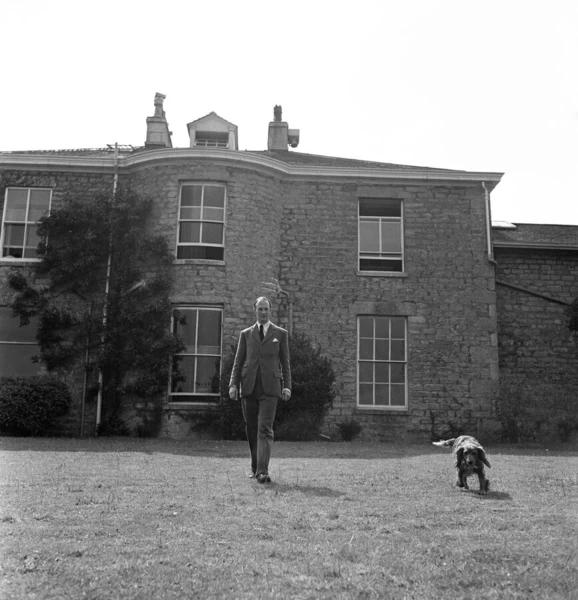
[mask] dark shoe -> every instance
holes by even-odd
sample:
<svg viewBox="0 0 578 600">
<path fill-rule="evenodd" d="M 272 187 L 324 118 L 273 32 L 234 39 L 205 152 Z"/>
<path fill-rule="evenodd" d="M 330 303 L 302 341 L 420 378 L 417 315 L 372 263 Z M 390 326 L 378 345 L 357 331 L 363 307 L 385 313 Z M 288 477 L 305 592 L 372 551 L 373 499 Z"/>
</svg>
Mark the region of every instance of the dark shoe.
<svg viewBox="0 0 578 600">
<path fill-rule="evenodd" d="M 256 476 L 257 477 L 257 481 L 262 484 L 265 483 L 270 483 L 271 481 L 271 479 L 268 474 L 265 474 L 263 473 Z"/>
</svg>

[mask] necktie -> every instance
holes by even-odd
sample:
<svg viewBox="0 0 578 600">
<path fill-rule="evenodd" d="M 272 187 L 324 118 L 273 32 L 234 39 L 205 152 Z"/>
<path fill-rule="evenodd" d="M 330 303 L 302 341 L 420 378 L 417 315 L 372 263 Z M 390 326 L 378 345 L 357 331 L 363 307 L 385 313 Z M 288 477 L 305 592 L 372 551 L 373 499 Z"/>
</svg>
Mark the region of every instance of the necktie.
<svg viewBox="0 0 578 600">
<path fill-rule="evenodd" d="M 260 325 L 259 334 L 261 341 L 263 341 L 264 337 L 264 332 L 263 325 Z"/>
</svg>

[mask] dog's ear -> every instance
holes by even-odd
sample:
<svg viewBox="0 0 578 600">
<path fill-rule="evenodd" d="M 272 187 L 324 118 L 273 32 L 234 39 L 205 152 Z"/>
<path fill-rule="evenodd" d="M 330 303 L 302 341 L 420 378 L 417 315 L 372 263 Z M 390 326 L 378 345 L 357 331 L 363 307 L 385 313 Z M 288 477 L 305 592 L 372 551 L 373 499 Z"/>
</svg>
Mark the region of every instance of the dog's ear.
<svg viewBox="0 0 578 600">
<path fill-rule="evenodd" d="M 456 455 L 456 467 L 459 467 L 463 461 L 464 450 L 465 449 L 461 448 L 457 450 Z"/>
<path fill-rule="evenodd" d="M 479 457 L 482 462 L 488 467 L 491 468 L 490 462 L 489 461 L 486 457 L 485 452 L 483 449 L 479 449 L 478 452 Z"/>
</svg>

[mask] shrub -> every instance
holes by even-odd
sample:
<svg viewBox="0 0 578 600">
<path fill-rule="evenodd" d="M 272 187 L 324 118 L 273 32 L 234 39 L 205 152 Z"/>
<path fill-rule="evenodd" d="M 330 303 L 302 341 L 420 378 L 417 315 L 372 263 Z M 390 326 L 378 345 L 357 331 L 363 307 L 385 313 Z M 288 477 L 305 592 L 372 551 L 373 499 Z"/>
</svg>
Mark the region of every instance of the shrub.
<svg viewBox="0 0 578 600">
<path fill-rule="evenodd" d="M 292 414 L 290 418 L 275 426 L 275 439 L 282 441 L 313 441 L 317 439 L 319 434 L 319 428 L 309 412 L 305 412 Z"/>
<path fill-rule="evenodd" d="M 362 429 L 361 424 L 352 417 L 348 420 L 341 422 L 337 423 L 336 425 L 342 440 L 348 442 L 352 441 L 361 433 Z"/>
<path fill-rule="evenodd" d="M 307 335 L 297 332 L 292 335 L 289 342 L 292 378 L 292 396 L 288 402 L 278 401 L 275 424 L 276 439 L 292 441 L 310 440 L 316 438 L 322 425 L 326 413 L 332 405 L 335 394 L 333 387 L 335 376 L 330 359 L 322 355 L 320 349 L 315 349 Z M 231 351 L 224 361 L 221 379 L 221 416 L 224 439 L 246 439 L 245 428 L 240 402 L 229 400 L 228 388 L 236 347 L 232 346 Z"/>
<path fill-rule="evenodd" d="M 7 432 L 22 435 L 36 435 L 44 431 L 57 418 L 67 413 L 71 403 L 71 395 L 65 383 L 53 377 L 47 376 L 36 376 L 34 377 L 6 377 L 0 379 L 0 429 Z"/>
<path fill-rule="evenodd" d="M 244 419 L 242 413 L 241 404 L 240 400 L 234 401 L 229 398 L 229 383 L 236 350 L 236 346 L 231 346 L 229 354 L 224 358 L 221 373 L 220 385 L 221 399 L 221 405 L 220 409 L 223 438 L 229 440 L 246 440 L 246 436 Z"/>
</svg>

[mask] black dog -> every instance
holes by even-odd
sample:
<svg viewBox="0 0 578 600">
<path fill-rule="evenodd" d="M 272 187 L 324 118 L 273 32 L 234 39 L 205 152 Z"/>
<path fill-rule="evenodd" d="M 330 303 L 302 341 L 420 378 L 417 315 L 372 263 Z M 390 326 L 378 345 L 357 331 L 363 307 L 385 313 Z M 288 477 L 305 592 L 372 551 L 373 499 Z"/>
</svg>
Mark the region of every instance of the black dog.
<svg viewBox="0 0 578 600">
<path fill-rule="evenodd" d="M 458 470 L 458 480 L 456 485 L 461 488 L 468 489 L 467 478 L 474 475 L 478 476 L 480 488 L 478 494 L 486 494 L 489 490 L 490 481 L 485 476 L 484 465 L 491 466 L 480 443 L 474 437 L 468 436 L 461 436 L 445 441 L 433 442 L 435 446 L 453 448 L 453 452 L 456 457 L 456 467 Z"/>
</svg>

